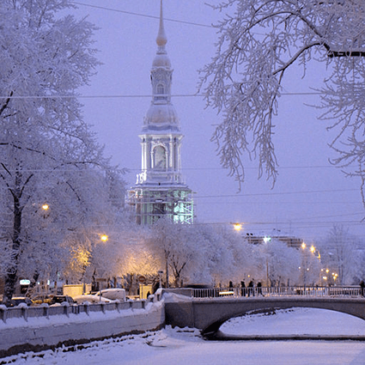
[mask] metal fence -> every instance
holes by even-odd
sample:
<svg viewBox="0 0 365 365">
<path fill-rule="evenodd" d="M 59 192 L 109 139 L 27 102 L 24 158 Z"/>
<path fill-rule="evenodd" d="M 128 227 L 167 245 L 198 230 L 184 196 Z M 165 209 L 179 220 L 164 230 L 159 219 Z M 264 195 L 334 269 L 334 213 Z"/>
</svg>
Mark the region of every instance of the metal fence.
<svg viewBox="0 0 365 365">
<path fill-rule="evenodd" d="M 232 297 L 236 298 L 251 297 L 264 297 L 287 296 L 300 296 L 323 297 L 363 297 L 363 295 L 360 287 L 356 286 L 289 286 L 281 287 L 249 287 L 243 288 L 239 287 L 229 288 L 208 288 L 192 289 L 192 296 L 195 298 L 227 298 Z"/>
</svg>

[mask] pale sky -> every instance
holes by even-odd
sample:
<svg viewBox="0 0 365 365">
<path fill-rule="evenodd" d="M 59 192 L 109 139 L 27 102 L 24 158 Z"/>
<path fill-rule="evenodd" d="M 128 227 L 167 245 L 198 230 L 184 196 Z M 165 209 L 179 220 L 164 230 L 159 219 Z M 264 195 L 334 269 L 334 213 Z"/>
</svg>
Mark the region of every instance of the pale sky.
<svg viewBox="0 0 365 365">
<path fill-rule="evenodd" d="M 272 234 L 272 229 L 310 241 L 326 235 L 334 224 L 348 226 L 351 233 L 361 236 L 365 233 L 364 224 L 360 221 L 365 215 L 361 200 L 359 179 L 346 178 L 342 172 L 329 163 L 328 158 L 335 156 L 327 145 L 331 140 L 331 134 L 326 131 L 326 124 L 315 119 L 321 112 L 305 105 L 319 103 L 319 95 L 297 95 L 292 93 L 311 92 L 311 88 L 322 85 L 318 80 L 323 79 L 324 65 L 313 63 L 303 81 L 301 72 L 296 69 L 287 75 L 284 85 L 286 94 L 279 101 L 279 114 L 276 118 L 274 142 L 279 163 L 279 176 L 274 188 L 264 177 L 258 181 L 258 162 L 247 162 L 246 181 L 238 194 L 238 184 L 220 165 L 215 150 L 216 146 L 210 141 L 215 125 L 221 123 L 221 116 L 211 109 L 206 109 L 202 96 L 195 96 L 199 75 L 197 70 L 202 68 L 215 53 L 214 43 L 217 39 L 216 30 L 212 26 L 223 14 L 214 11 L 204 3 L 218 3 L 218 0 L 164 0 L 165 29 L 168 40 L 166 47 L 173 68 L 172 101 L 178 113 L 182 132 L 185 136 L 182 151 L 182 165 L 187 184 L 194 192 L 196 223 L 244 223 L 245 231 L 256 234 Z M 157 49 L 155 40 L 158 32 L 159 0 L 82 0 L 75 2 L 79 8 L 75 13 L 77 17 L 89 15 L 88 20 L 101 29 L 95 34 L 95 47 L 100 51 L 98 57 L 103 64 L 89 86 L 82 89 L 85 120 L 92 125 L 100 143 L 105 145 L 106 156 L 112 156 L 112 163 L 131 170 L 125 177 L 129 186 L 133 186 L 141 167 L 141 151 L 138 135 L 151 100 L 150 68 Z"/>
</svg>

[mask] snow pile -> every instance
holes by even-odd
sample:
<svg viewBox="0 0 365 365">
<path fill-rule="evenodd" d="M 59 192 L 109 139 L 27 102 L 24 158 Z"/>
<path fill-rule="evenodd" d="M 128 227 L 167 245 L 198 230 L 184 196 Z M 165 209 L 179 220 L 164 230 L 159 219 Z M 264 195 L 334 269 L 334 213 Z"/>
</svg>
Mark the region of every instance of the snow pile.
<svg viewBox="0 0 365 365">
<path fill-rule="evenodd" d="M 166 293 L 166 291 L 163 295 L 163 298 L 166 303 L 171 303 L 188 302 L 192 302 L 192 298 L 184 295 L 172 293 Z"/>
</svg>

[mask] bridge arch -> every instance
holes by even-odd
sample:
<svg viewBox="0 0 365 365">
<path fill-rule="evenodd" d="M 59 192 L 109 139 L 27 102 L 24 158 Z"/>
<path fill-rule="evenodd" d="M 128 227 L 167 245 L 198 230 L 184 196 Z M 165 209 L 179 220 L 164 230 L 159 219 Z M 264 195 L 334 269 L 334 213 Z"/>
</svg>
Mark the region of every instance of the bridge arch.
<svg viewBox="0 0 365 365">
<path fill-rule="evenodd" d="M 212 301 L 210 305 L 207 301 L 194 302 L 194 318 L 196 325 L 201 331 L 202 335 L 206 337 L 214 337 L 219 331 L 222 324 L 232 318 L 242 316 L 251 312 L 265 311 L 281 309 L 298 308 L 314 308 L 330 310 L 345 313 L 365 320 L 365 300 L 361 299 L 333 298 L 335 299 L 321 298 L 262 298 L 258 299 L 244 299 Z"/>
</svg>

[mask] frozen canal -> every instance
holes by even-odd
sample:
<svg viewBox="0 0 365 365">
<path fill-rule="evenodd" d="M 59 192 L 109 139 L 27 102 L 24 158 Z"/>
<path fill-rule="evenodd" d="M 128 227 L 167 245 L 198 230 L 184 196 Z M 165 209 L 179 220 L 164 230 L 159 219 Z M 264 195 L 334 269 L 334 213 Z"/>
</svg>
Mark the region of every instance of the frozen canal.
<svg viewBox="0 0 365 365">
<path fill-rule="evenodd" d="M 49 351 L 42 352 L 41 356 L 31 353 L 0 359 L 0 364 L 8 364 L 81 365 L 158 364 L 180 365 L 207 364 L 288 365 L 365 365 L 365 342 L 353 341 L 250 341 L 208 342 L 199 337 L 199 331 L 188 329 L 172 329 L 168 327 L 163 330 L 142 335 L 127 336 L 121 339 L 110 340 L 92 343 L 82 350 L 65 352 L 61 348 L 55 352 Z M 299 308 L 294 310 L 279 311 L 274 315 L 258 315 L 236 318 L 223 325 L 221 330 L 228 334 L 298 334 L 365 335 L 365 321 L 343 314 L 324 310 Z"/>
</svg>

